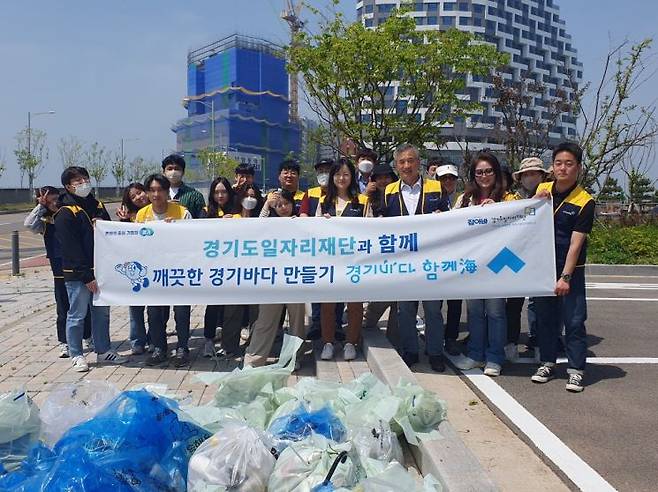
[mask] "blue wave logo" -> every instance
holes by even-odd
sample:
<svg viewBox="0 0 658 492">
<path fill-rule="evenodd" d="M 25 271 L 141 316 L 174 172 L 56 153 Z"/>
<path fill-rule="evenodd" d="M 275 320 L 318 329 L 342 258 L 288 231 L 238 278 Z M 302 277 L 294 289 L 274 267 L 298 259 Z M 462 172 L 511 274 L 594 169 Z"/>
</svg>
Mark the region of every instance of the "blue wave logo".
<svg viewBox="0 0 658 492">
<path fill-rule="evenodd" d="M 142 236 L 153 236 L 154 234 L 154 230 L 150 228 L 146 227 L 142 227 L 139 231 L 139 235 Z"/>
</svg>

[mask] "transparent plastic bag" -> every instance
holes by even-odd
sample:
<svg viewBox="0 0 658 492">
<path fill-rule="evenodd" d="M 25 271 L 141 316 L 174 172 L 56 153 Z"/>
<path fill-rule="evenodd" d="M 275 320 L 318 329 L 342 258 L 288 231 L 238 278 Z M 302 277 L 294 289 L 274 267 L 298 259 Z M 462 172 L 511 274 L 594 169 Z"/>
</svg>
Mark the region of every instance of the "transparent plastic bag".
<svg viewBox="0 0 658 492">
<path fill-rule="evenodd" d="M 328 407 L 323 408 L 317 411 L 310 411 L 303 405 L 299 405 L 296 410 L 273 421 L 269 426 L 268 431 L 272 436 L 274 440 L 274 445 L 279 453 L 292 442 L 300 441 L 313 434 L 318 434 L 323 436 L 336 442 L 341 442 L 345 439 L 346 431 L 342 423 Z"/>
<path fill-rule="evenodd" d="M 351 452 L 351 444 L 347 443 L 338 444 L 318 434 L 313 434 L 308 438 L 292 444 L 281 453 L 271 474 L 268 486 L 268 492 L 309 492 L 323 483 L 336 459 L 342 451 Z M 357 467 L 349 455 L 344 463 L 338 463 L 331 478 L 332 486 L 337 489 L 343 487 L 350 489 L 357 483 Z"/>
<path fill-rule="evenodd" d="M 57 385 L 47 398 L 41 408 L 42 429 L 41 438 L 50 448 L 71 428 L 92 418 L 120 393 L 114 385 L 105 381 L 89 380 L 82 380 L 75 383 Z"/>
<path fill-rule="evenodd" d="M 349 432 L 349 438 L 362 460 L 369 459 L 373 459 L 387 463 L 394 461 L 401 463 L 404 462 L 403 453 L 396 434 L 391 429 L 387 421 L 379 421 L 375 426 L 364 426 L 356 428 L 351 428 Z"/>
<path fill-rule="evenodd" d="M 196 451 L 190 461 L 188 469 L 188 491 L 193 492 L 205 491 L 216 485 L 218 490 L 226 489 L 237 492 L 265 492 L 271 474 L 275 464 L 275 459 L 271 452 L 265 435 L 261 432 L 238 422 L 227 422 L 221 430 L 203 443 Z"/>
<path fill-rule="evenodd" d="M 0 394 L 0 475 L 13 470 L 17 468 L 22 460 L 26 457 L 30 448 L 37 440 L 41 424 L 39 410 L 23 389 L 17 389 L 10 392 Z"/>
</svg>

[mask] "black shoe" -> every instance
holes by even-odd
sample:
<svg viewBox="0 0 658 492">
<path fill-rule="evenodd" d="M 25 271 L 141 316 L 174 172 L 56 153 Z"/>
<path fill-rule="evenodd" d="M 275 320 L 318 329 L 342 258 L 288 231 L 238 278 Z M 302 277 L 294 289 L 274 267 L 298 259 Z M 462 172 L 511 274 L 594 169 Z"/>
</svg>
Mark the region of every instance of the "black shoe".
<svg viewBox="0 0 658 492">
<path fill-rule="evenodd" d="M 149 356 L 145 362 L 146 366 L 158 366 L 167 362 L 167 356 L 166 352 L 158 348 L 156 348 L 150 357 Z"/>
<path fill-rule="evenodd" d="M 419 362 L 419 357 L 417 353 L 411 353 L 405 352 L 401 357 L 402 359 L 408 367 L 410 367 Z"/>
<path fill-rule="evenodd" d="M 189 364 L 189 349 L 178 348 L 175 355 L 173 359 L 173 363 L 175 367 L 179 368 L 185 366 Z"/>
<path fill-rule="evenodd" d="M 535 336 L 529 336 L 527 341 L 526 346 L 528 350 L 535 349 L 533 348 L 537 347 L 537 337 Z"/>
<path fill-rule="evenodd" d="M 431 367 L 433 371 L 441 373 L 445 371 L 445 365 L 443 356 L 439 355 L 434 355 L 436 356 L 429 356 L 429 362 Z"/>
<path fill-rule="evenodd" d="M 456 340 L 451 339 L 447 339 L 445 342 L 445 350 L 448 354 L 452 356 L 456 356 L 461 354 L 460 346 L 457 342 Z"/>
</svg>

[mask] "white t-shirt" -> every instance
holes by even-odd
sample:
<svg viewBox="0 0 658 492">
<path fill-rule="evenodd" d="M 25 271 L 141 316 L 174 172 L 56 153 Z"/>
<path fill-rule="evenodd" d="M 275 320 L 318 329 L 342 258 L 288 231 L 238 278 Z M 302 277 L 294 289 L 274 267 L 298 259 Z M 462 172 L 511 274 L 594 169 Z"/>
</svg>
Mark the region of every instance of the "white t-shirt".
<svg viewBox="0 0 658 492">
<path fill-rule="evenodd" d="M 170 199 L 172 199 L 173 200 L 179 190 L 179 187 L 174 188 L 176 187 L 171 186 L 169 190 Z"/>
</svg>

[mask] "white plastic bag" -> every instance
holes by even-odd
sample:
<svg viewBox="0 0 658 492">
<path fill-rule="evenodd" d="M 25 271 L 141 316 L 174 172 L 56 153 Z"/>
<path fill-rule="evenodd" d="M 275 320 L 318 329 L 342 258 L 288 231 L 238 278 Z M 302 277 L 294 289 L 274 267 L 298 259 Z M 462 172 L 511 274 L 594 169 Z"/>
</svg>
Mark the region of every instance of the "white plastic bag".
<svg viewBox="0 0 658 492">
<path fill-rule="evenodd" d="M 353 428 L 349 430 L 349 438 L 362 460 L 369 459 L 373 459 L 388 463 L 395 461 L 402 463 L 404 459 L 402 450 L 396 434 L 391 429 L 387 421 L 379 421 L 376 425 Z"/>
<path fill-rule="evenodd" d="M 315 434 L 304 440 L 293 444 L 284 450 L 279 457 L 269 480 L 268 492 L 309 492 L 324 481 L 333 463 L 342 451 L 351 451 L 351 443 L 336 444 L 320 435 Z M 357 469 L 352 459 L 348 456 L 344 463 L 339 463 L 336 468 L 331 480 L 335 488 L 345 487 L 349 489 L 357 483 Z"/>
<path fill-rule="evenodd" d="M 417 445 L 420 441 L 438 439 L 442 438 L 437 429 L 441 421 L 447 419 L 447 404 L 435 394 L 422 388 L 418 385 L 407 382 L 400 382 L 393 390 L 393 394 L 402 401 L 395 416 L 393 430 L 401 430 L 410 444 Z"/>
<path fill-rule="evenodd" d="M 37 439 L 41 424 L 38 408 L 21 388 L 9 392 L 0 394 L 0 475 L 7 471 L 13 471 L 27 455 L 28 450 Z"/>
<path fill-rule="evenodd" d="M 399 462 L 392 462 L 378 472 L 376 475 L 370 476 L 359 483 L 352 491 L 355 492 L 441 492 L 442 488 L 439 482 L 430 475 L 427 476 L 423 483 L 419 483 Z"/>
<path fill-rule="evenodd" d="M 41 408 L 42 429 L 41 438 L 49 447 L 53 447 L 66 431 L 76 425 L 92 418 L 112 400 L 119 395 L 118 389 L 113 385 L 105 381 L 83 380 L 75 383 L 58 385 L 48 396 Z"/>
</svg>

